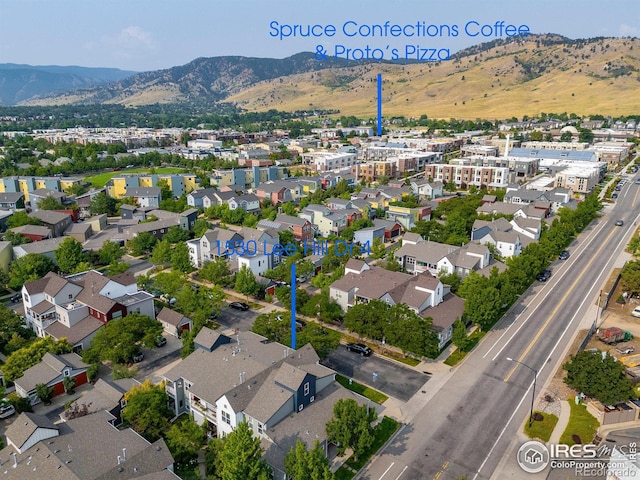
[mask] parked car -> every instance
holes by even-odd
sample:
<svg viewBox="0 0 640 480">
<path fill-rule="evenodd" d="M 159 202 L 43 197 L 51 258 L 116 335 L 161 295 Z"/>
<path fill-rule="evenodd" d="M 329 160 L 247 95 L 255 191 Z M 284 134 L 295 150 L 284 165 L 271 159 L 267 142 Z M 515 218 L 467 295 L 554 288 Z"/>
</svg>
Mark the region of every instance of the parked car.
<svg viewBox="0 0 640 480">
<path fill-rule="evenodd" d="M 631 316 L 638 318 L 640 318 L 640 305 L 639 307 L 635 307 L 633 311 L 631 312 Z"/>
<path fill-rule="evenodd" d="M 155 343 L 156 347 L 162 347 L 166 345 L 167 344 L 167 340 L 163 335 L 162 337 L 161 335 L 157 337 Z"/>
<path fill-rule="evenodd" d="M 561 252 L 559 256 L 559 260 L 566 260 L 568 259 L 570 255 L 569 251 L 565 250 Z"/>
<path fill-rule="evenodd" d="M 212 320 L 214 320 L 218 318 L 218 312 L 214 311 L 211 313 L 209 318 Z"/>
<path fill-rule="evenodd" d="M 636 349 L 632 346 L 628 347 L 624 346 L 626 347 L 617 346 L 615 350 L 622 354 L 630 354 L 634 352 L 635 350 Z"/>
<path fill-rule="evenodd" d="M 20 302 L 22 300 L 22 296 L 21 293 L 17 293 L 10 297 L 10 300 L 14 303 Z"/>
<path fill-rule="evenodd" d="M 551 276 L 551 270 L 547 269 L 545 269 L 545 270 L 537 275 L 536 279 L 541 282 L 546 282 Z"/>
<path fill-rule="evenodd" d="M 243 302 L 231 302 L 229 305 L 229 307 L 234 309 L 242 311 L 246 311 L 250 309 L 249 305 Z"/>
<path fill-rule="evenodd" d="M 362 356 L 368 356 L 372 354 L 373 353 L 371 349 L 367 346 L 363 344 L 359 343 L 347 343 L 346 347 L 348 351 L 357 353 L 361 355 Z"/>
<path fill-rule="evenodd" d="M 612 199 L 616 199 L 618 198 L 618 194 L 617 193 L 613 193 L 612 195 Z"/>
<path fill-rule="evenodd" d="M 15 413 L 15 409 L 14 407 L 7 398 L 3 398 L 0 402 L 0 419 L 3 419 L 9 417 Z"/>
<path fill-rule="evenodd" d="M 139 352 L 133 355 L 132 360 L 135 363 L 139 363 L 143 361 L 144 357 L 144 355 L 142 351 L 139 351 Z"/>
<path fill-rule="evenodd" d="M 303 328 L 307 325 L 305 321 L 300 320 L 296 320 L 296 329 L 299 330 Z"/>
<path fill-rule="evenodd" d="M 618 226 L 623 226 L 624 223 L 622 219 L 618 219 L 617 221 L 616 219 L 615 225 Z"/>
</svg>

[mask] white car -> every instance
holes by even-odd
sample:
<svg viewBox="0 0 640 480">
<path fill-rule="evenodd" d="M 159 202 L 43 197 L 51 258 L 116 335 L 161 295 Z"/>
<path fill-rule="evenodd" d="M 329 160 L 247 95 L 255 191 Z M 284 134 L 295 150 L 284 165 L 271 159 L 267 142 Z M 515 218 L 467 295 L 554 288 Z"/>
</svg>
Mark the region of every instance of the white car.
<svg viewBox="0 0 640 480">
<path fill-rule="evenodd" d="M 0 402 L 0 419 L 3 419 L 9 417 L 15 413 L 15 410 L 13 406 L 6 397 L 0 401 Z"/>
<path fill-rule="evenodd" d="M 633 311 L 631 312 L 631 316 L 638 318 L 640 318 L 640 305 L 639 307 L 635 307 Z"/>
</svg>

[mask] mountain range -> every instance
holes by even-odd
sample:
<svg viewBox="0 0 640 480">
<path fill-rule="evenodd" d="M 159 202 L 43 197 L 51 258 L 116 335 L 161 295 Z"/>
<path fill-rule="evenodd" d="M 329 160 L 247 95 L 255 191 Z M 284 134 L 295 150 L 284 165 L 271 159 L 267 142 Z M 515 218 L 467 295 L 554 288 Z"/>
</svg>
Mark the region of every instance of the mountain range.
<svg viewBox="0 0 640 480">
<path fill-rule="evenodd" d="M 77 89 L 93 87 L 107 83 L 120 80 L 131 75 L 135 72 L 121 70 L 113 68 L 96 68 L 73 66 L 35 66 L 19 64 L 6 63 L 0 65 L 0 106 L 13 105 L 35 98 L 49 96 L 66 92 Z"/>
<path fill-rule="evenodd" d="M 283 59 L 248 58 L 236 56 L 199 58 L 185 65 L 162 70 L 134 74 L 111 82 L 54 95 L 23 100 L 21 104 L 32 105 L 116 103 L 131 106 L 170 103 L 213 104 L 217 102 L 229 102 L 249 111 L 282 110 L 340 109 L 341 114 L 376 117 L 376 74 L 383 74 L 383 112 L 385 116 L 419 116 L 467 118 L 502 118 L 508 116 L 536 115 L 542 112 L 623 115 L 640 113 L 640 40 L 636 38 L 597 38 L 573 40 L 558 35 L 546 34 L 483 43 L 461 51 L 447 61 L 423 63 L 359 62 L 331 59 L 320 62 L 315 60 L 312 53 L 302 53 Z M 0 81 L 0 99 L 5 98 L 3 85 Z"/>
</svg>

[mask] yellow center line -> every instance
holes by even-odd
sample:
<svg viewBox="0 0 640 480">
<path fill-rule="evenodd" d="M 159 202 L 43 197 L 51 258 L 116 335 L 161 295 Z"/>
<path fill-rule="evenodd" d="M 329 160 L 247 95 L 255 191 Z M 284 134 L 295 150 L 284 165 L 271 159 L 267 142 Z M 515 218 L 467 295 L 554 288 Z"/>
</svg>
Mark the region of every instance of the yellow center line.
<svg viewBox="0 0 640 480">
<path fill-rule="evenodd" d="M 438 471 L 434 477 L 434 480 L 438 480 L 442 474 L 444 472 L 440 471 L 439 472 Z"/>
<path fill-rule="evenodd" d="M 448 467 L 449 463 L 449 461 L 445 461 L 443 465 L 442 466 L 442 470 L 444 470 Z"/>
<path fill-rule="evenodd" d="M 634 198 L 632 204 L 632 208 L 635 207 L 638 196 L 638 195 L 640 192 L 640 188 L 636 189 L 636 195 L 635 193 Z"/>
<path fill-rule="evenodd" d="M 567 298 L 572 292 L 578 282 L 581 281 L 582 276 L 585 272 L 589 268 L 600 252 L 603 249 L 615 232 L 615 230 L 612 230 L 604 242 L 602 242 L 600 247 L 587 264 L 582 270 L 578 276 L 567 290 L 567 291 L 550 314 L 545 322 L 528 345 L 522 354 L 518 359 L 518 362 L 522 362 L 531 349 L 560 309 Z M 508 383 L 508 381 L 520 364 L 516 363 L 514 367 L 509 372 L 503 381 Z"/>
</svg>

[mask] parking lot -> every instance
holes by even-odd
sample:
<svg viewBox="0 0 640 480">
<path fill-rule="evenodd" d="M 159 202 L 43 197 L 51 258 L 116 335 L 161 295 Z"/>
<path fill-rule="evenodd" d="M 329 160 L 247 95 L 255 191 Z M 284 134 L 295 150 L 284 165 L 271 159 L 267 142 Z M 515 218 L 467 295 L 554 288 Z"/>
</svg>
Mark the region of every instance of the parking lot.
<svg viewBox="0 0 640 480">
<path fill-rule="evenodd" d="M 367 357 L 348 351 L 342 344 L 337 350 L 333 352 L 325 359 L 320 362 L 324 365 L 333 369 L 342 375 L 370 386 L 390 396 L 406 402 L 429 380 L 429 376 L 409 368 L 375 355 Z"/>
<path fill-rule="evenodd" d="M 218 318 L 214 320 L 224 327 L 238 329 L 241 331 L 250 331 L 257 316 L 258 316 L 258 312 L 252 309 L 245 311 L 235 310 L 225 305 L 220 311 Z"/>
</svg>

